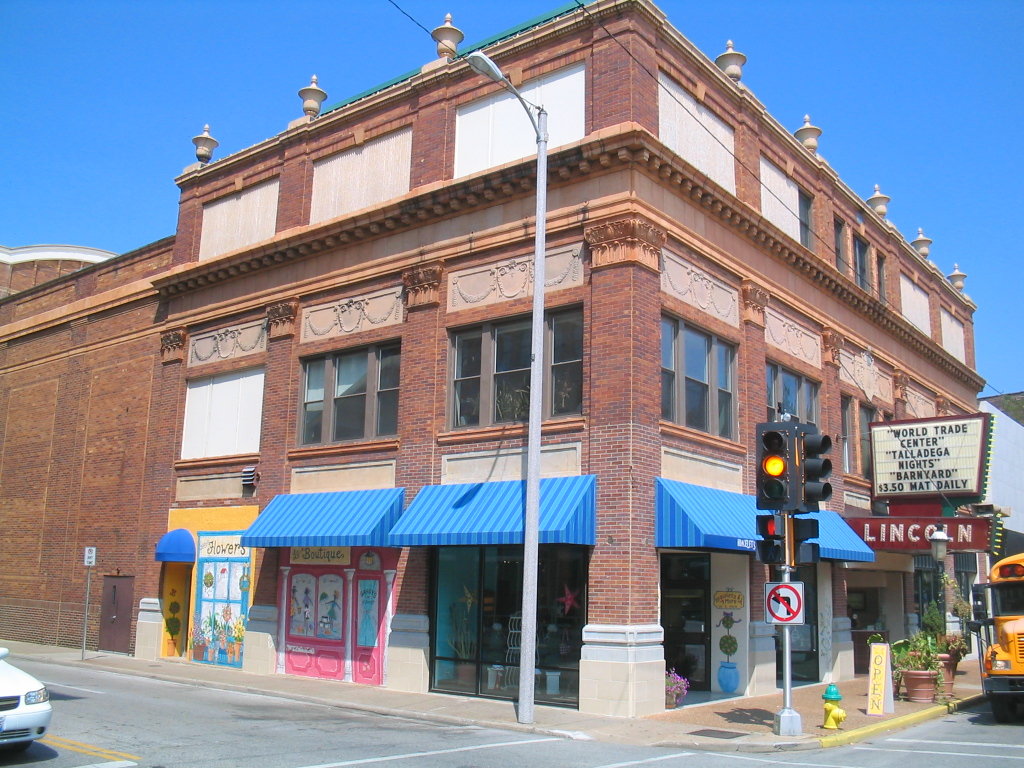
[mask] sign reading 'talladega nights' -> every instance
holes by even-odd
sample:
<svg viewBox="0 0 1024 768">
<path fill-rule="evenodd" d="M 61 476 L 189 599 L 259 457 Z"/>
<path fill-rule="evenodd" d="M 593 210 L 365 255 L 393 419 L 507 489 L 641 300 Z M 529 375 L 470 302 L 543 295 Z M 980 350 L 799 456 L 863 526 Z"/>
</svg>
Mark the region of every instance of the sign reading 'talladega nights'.
<svg viewBox="0 0 1024 768">
<path fill-rule="evenodd" d="M 910 498 L 951 498 L 980 497 L 983 492 L 983 483 L 988 460 L 989 430 L 989 413 L 963 416 L 871 423 L 870 431 L 872 449 L 873 489 L 875 498 L 891 499 Z"/>
</svg>

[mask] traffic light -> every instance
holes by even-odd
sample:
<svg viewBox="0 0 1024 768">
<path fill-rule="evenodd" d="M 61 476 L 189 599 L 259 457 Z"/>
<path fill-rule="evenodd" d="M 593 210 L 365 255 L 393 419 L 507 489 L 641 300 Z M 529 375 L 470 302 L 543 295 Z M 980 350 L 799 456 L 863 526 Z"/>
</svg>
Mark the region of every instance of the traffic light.
<svg viewBox="0 0 1024 768">
<path fill-rule="evenodd" d="M 786 422 L 758 423 L 756 430 L 757 483 L 756 494 L 756 508 L 762 510 L 784 510 L 791 509 L 796 500 L 795 495 L 799 479 L 795 472 L 797 425 Z"/>
<path fill-rule="evenodd" d="M 756 542 L 757 558 L 760 562 L 767 564 L 781 564 L 786 562 L 784 537 L 785 529 L 785 515 L 766 514 L 756 516 L 757 533 L 762 539 Z"/>
<path fill-rule="evenodd" d="M 788 535 L 792 548 L 792 560 L 789 564 L 793 566 L 818 563 L 820 555 L 819 544 L 810 542 L 807 540 L 819 537 L 819 522 L 817 518 L 809 517 L 786 516 L 790 526 Z"/>
<path fill-rule="evenodd" d="M 819 511 L 818 503 L 829 499 L 832 494 L 832 485 L 826 481 L 832 470 L 832 463 L 825 455 L 831 450 L 832 442 L 828 435 L 820 433 L 817 427 L 804 424 L 799 426 L 800 437 L 799 442 L 799 455 L 798 459 L 802 476 L 795 506 L 796 512 L 814 512 Z"/>
</svg>

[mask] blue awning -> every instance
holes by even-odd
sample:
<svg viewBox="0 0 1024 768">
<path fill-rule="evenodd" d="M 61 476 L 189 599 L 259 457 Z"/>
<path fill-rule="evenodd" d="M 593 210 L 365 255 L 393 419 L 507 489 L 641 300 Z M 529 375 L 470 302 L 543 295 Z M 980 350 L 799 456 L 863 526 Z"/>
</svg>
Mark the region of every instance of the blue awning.
<svg viewBox="0 0 1024 768">
<path fill-rule="evenodd" d="M 276 496 L 242 535 L 241 545 L 255 547 L 337 546 L 389 546 L 385 539 L 387 532 L 401 516 L 404 499 L 404 488 L 296 494 L 284 494 Z"/>
<path fill-rule="evenodd" d="M 759 513 L 753 496 L 698 486 L 658 477 L 656 481 L 656 547 L 720 549 L 754 553 L 757 538 L 755 518 Z M 809 514 L 819 520 L 819 538 L 820 556 L 824 559 L 867 562 L 874 562 L 874 553 L 838 513 L 828 510 Z"/>
<path fill-rule="evenodd" d="M 490 482 L 426 486 L 422 489 L 386 538 L 391 546 L 419 546 L 521 544 L 524 537 L 525 481 L 496 481 Z M 567 477 L 543 478 L 540 485 L 539 543 L 595 544 L 596 477 L 592 475 Z"/>
<path fill-rule="evenodd" d="M 180 527 L 164 534 L 156 545 L 155 552 L 155 560 L 162 562 L 182 562 L 195 563 L 197 551 L 195 539 L 191 531 Z"/>
</svg>

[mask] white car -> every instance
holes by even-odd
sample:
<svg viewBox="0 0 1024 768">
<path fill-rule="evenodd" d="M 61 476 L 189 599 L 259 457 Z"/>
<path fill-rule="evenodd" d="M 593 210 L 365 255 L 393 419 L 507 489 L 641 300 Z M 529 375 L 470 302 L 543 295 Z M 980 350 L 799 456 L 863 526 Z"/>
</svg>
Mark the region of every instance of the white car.
<svg viewBox="0 0 1024 768">
<path fill-rule="evenodd" d="M 0 648 L 0 750 L 21 751 L 28 748 L 34 740 L 43 736 L 49 728 L 52 712 L 48 691 L 42 683 L 32 676 L 4 661 L 10 652 L 8 648 Z"/>
</svg>

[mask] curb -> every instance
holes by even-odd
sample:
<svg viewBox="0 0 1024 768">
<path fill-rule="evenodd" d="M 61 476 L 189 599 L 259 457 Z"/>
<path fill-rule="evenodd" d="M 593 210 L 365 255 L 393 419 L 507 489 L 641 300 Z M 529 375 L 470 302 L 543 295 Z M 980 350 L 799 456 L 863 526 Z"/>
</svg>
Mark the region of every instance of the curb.
<svg viewBox="0 0 1024 768">
<path fill-rule="evenodd" d="M 913 713 L 881 721 L 876 724 L 865 726 L 849 732 L 823 737 L 817 740 L 820 747 L 825 748 L 842 746 L 861 741 L 891 730 L 906 728 L 944 715 L 954 713 L 984 701 L 984 694 L 978 694 L 960 700 L 950 701 Z"/>
</svg>

